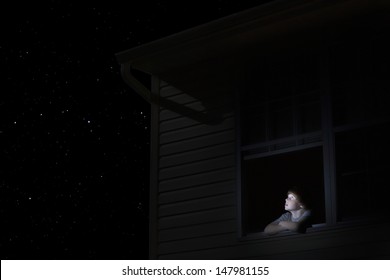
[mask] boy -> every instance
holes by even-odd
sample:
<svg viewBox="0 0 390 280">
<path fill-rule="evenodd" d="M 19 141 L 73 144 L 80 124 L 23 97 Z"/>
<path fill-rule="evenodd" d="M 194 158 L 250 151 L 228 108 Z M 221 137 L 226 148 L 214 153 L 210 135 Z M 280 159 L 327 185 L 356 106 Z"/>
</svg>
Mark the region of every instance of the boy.
<svg viewBox="0 0 390 280">
<path fill-rule="evenodd" d="M 309 222 L 311 215 L 311 211 L 307 209 L 307 205 L 303 199 L 303 192 L 296 188 L 292 188 L 287 193 L 287 197 L 285 200 L 285 210 L 289 212 L 283 214 L 277 219 L 269 224 L 265 227 L 264 232 L 268 235 L 273 235 L 283 231 L 291 231 L 301 233 L 306 233 L 306 228 L 310 226 Z"/>
</svg>

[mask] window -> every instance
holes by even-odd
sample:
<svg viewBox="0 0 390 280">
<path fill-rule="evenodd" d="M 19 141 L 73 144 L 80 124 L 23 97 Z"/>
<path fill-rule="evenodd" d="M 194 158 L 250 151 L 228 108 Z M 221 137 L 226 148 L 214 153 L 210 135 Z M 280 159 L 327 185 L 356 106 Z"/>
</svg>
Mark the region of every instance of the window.
<svg viewBox="0 0 390 280">
<path fill-rule="evenodd" d="M 245 81 L 245 93 L 241 94 L 240 113 L 240 137 L 239 150 L 241 161 L 241 228 L 243 235 L 261 232 L 268 223 L 277 218 L 284 212 L 283 205 L 287 189 L 298 184 L 310 188 L 313 201 L 314 224 L 334 225 L 348 221 L 386 214 L 390 185 L 390 138 L 390 127 L 389 44 L 381 34 L 368 35 L 365 41 L 360 33 L 358 36 L 329 43 L 328 47 L 311 48 L 311 50 L 293 50 L 287 54 L 274 54 L 258 59 L 256 64 L 248 69 Z"/>
<path fill-rule="evenodd" d="M 248 160 L 244 160 L 243 165 L 244 175 L 246 188 L 242 195 L 244 202 L 245 232 L 255 232 L 262 231 L 267 224 L 279 217 L 282 213 L 285 198 L 289 187 L 299 185 L 311 190 L 310 196 L 315 202 L 313 212 L 316 213 L 315 223 L 325 223 L 323 179 L 323 159 L 321 146 L 289 152 L 285 152 L 271 156 L 257 157 Z"/>
<path fill-rule="evenodd" d="M 390 63 L 389 54 L 390 44 L 385 39 L 385 35 L 374 35 L 372 40 L 359 44 L 355 41 L 337 44 L 330 49 L 333 54 L 331 83 L 333 88 L 332 97 L 334 135 L 335 142 L 337 201 L 338 208 L 337 215 L 337 221 L 343 221 L 371 216 L 383 215 L 387 210 L 387 199 L 389 195 L 390 183 L 388 176 L 390 169 L 389 157 L 390 153 L 390 106 L 389 67 Z M 355 69 L 347 74 L 350 68 Z"/>
<path fill-rule="evenodd" d="M 273 57 L 264 58 L 258 65 L 258 69 L 253 68 L 248 72 L 247 81 L 247 90 L 241 101 L 242 107 L 241 113 L 242 141 L 241 150 L 242 204 L 243 232 L 248 233 L 261 231 L 267 224 L 281 215 L 285 198 L 288 188 L 296 185 L 308 188 L 312 197 L 316 201 L 315 208 L 315 223 L 325 223 L 325 207 L 323 169 L 323 160 L 321 110 L 321 99 L 320 82 L 318 74 L 318 55 L 314 53 L 302 53 L 291 56 L 281 57 L 278 61 Z"/>
<path fill-rule="evenodd" d="M 337 184 L 338 210 L 338 220 L 342 221 L 369 215 L 380 215 L 388 212 L 389 188 L 390 160 L 389 162 L 390 148 L 390 123 L 385 123 L 356 129 L 346 130 L 341 132 L 337 132 L 335 136 L 336 150 Z"/>
</svg>

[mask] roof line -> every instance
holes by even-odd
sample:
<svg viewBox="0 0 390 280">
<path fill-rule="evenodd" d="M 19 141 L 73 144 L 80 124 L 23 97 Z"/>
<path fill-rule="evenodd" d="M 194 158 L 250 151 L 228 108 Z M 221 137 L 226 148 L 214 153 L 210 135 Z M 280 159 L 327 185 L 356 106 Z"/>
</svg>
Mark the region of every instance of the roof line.
<svg viewBox="0 0 390 280">
<path fill-rule="evenodd" d="M 246 25 L 254 21 L 257 21 L 276 14 L 279 12 L 285 12 L 291 8 L 295 8 L 300 7 L 306 4 L 312 4 L 318 2 L 330 3 L 333 2 L 341 2 L 334 0 L 276 0 L 271 2 L 260 5 L 256 7 L 252 8 L 206 23 L 194 27 L 150 42 L 121 52 L 116 53 L 117 61 L 121 64 L 158 52 L 163 52 L 173 47 L 179 47 L 183 45 L 190 44 L 194 42 L 222 32 L 230 28 L 236 29 Z"/>
</svg>

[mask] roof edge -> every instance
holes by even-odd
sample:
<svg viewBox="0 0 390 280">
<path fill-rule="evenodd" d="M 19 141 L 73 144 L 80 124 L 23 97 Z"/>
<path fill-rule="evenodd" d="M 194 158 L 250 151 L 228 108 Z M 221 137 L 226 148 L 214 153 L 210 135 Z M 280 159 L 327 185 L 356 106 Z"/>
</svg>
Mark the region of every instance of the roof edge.
<svg viewBox="0 0 390 280">
<path fill-rule="evenodd" d="M 285 13 L 291 9 L 306 5 L 321 4 L 328 5 L 333 3 L 337 3 L 354 0 L 278 0 L 267 3 L 227 16 L 173 34 L 127 50 L 116 53 L 115 55 L 119 64 L 127 63 L 137 59 L 157 53 L 163 52 L 172 48 L 172 46 L 178 47 L 182 45 L 186 45 L 196 41 L 209 38 L 211 36 L 221 33 L 228 28 L 236 28 L 240 26 L 246 25 L 251 22 L 260 20 L 267 17 L 272 16 L 281 12 Z"/>
</svg>

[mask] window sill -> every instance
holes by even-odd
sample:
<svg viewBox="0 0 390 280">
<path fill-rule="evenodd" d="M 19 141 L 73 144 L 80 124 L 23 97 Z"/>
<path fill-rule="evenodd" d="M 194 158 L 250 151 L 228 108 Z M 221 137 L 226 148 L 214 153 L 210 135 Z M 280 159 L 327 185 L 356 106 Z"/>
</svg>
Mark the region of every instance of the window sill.
<svg viewBox="0 0 390 280">
<path fill-rule="evenodd" d="M 248 234 L 239 238 L 239 241 L 245 242 L 256 241 L 267 242 L 276 240 L 293 239 L 304 239 L 310 236 L 325 236 L 329 234 L 335 234 L 340 232 L 351 231 L 361 231 L 362 229 L 390 227 L 390 221 L 381 219 L 364 219 L 366 220 L 347 221 L 343 221 L 333 225 L 319 224 L 314 225 L 307 229 L 306 233 L 299 233 L 288 231 L 283 232 L 273 235 L 268 235 L 263 232 L 257 232 Z"/>
</svg>

